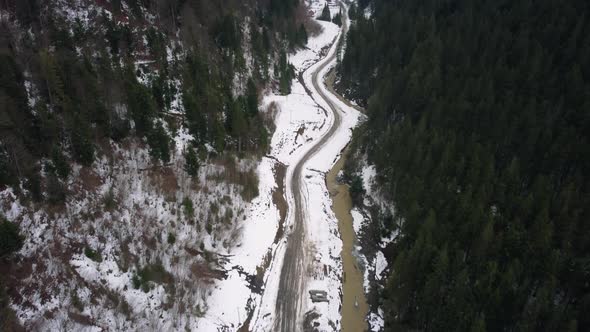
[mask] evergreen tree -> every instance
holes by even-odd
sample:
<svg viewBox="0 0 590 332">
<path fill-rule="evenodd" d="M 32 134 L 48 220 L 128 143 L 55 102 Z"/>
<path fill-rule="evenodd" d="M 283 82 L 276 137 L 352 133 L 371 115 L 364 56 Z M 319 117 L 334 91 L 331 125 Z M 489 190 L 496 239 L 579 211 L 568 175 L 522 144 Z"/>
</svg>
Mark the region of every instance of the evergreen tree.
<svg viewBox="0 0 590 332">
<path fill-rule="evenodd" d="M 65 97 L 63 87 L 63 83 L 61 78 L 58 73 L 59 69 L 58 64 L 54 56 L 49 51 L 45 50 L 40 50 L 39 55 L 41 68 L 41 72 L 44 80 L 47 91 L 49 101 L 51 105 L 55 107 L 60 106 L 63 101 Z"/>
<path fill-rule="evenodd" d="M 333 17 L 331 21 L 337 25 L 340 26 L 342 25 L 342 13 L 340 9 L 340 12 Z"/>
<path fill-rule="evenodd" d="M 23 245 L 23 238 L 20 234 L 20 230 L 18 225 L 5 219 L 2 217 L 0 217 L 0 258 L 4 258 L 14 252 L 20 250 Z"/>
<path fill-rule="evenodd" d="M 150 156 L 154 159 L 159 160 L 165 164 L 169 162 L 171 157 L 170 152 L 171 139 L 166 131 L 160 122 L 157 122 L 154 127 L 147 136 L 148 144 L 150 148 Z"/>
<path fill-rule="evenodd" d="M 134 123 L 136 132 L 139 136 L 143 136 L 147 134 L 152 126 L 152 122 L 156 114 L 156 106 L 151 94 L 148 89 L 148 88 L 139 83 L 135 77 L 135 75 L 129 67 L 126 71 L 127 83 L 126 81 L 127 99 L 127 103 L 131 117 Z"/>
<path fill-rule="evenodd" d="M 277 69 L 277 73 L 279 77 L 279 89 L 282 95 L 286 95 L 290 93 L 291 89 L 291 82 L 294 75 L 294 71 L 292 65 L 288 63 L 286 53 L 285 51 L 281 51 L 279 58 L 279 63 Z"/>
<path fill-rule="evenodd" d="M 183 103 L 185 111 L 188 124 L 189 130 L 199 144 L 205 141 L 208 134 L 208 130 L 206 120 L 202 112 L 202 108 L 199 104 L 197 100 L 192 93 L 186 91 L 183 95 Z"/>
<path fill-rule="evenodd" d="M 10 160 L 8 154 L 4 151 L 2 146 L 0 144 L 0 185 L 7 185 L 12 186 L 18 183 L 18 178 L 15 173 L 10 164 Z"/>
<path fill-rule="evenodd" d="M 24 188 L 29 191 L 31 199 L 35 202 L 42 202 L 43 198 L 41 186 L 41 178 L 37 170 L 33 170 L 25 179 L 24 184 Z"/>
<path fill-rule="evenodd" d="M 331 15 L 329 7 L 327 1 L 320 15 L 320 16 L 316 19 L 330 22 L 331 20 Z"/>
<path fill-rule="evenodd" d="M 221 19 L 217 24 L 213 30 L 214 38 L 216 42 L 219 47 L 229 49 L 233 51 L 237 51 L 240 47 L 241 39 L 241 35 L 238 23 L 233 15 L 224 15 Z"/>
<path fill-rule="evenodd" d="M 247 84 L 246 92 L 247 112 L 250 116 L 254 116 L 258 114 L 258 94 L 256 86 L 252 78 L 249 78 Z"/>
<path fill-rule="evenodd" d="M 301 23 L 298 30 L 297 35 L 297 43 L 302 46 L 304 46 L 307 44 L 308 40 L 308 36 L 307 31 L 303 23 Z"/>
<path fill-rule="evenodd" d="M 232 135 L 237 138 L 237 144 L 238 152 L 242 152 L 242 142 L 244 138 L 248 132 L 248 124 L 246 116 L 238 100 L 231 103 L 231 125 Z"/>
<path fill-rule="evenodd" d="M 190 146 L 185 154 L 185 165 L 184 169 L 189 175 L 194 176 L 198 175 L 199 165 L 199 161 L 196 153 L 194 148 Z"/>
<path fill-rule="evenodd" d="M 91 135 L 91 131 L 86 121 L 78 117 L 76 117 L 72 124 L 70 136 L 71 146 L 71 151 L 74 159 L 82 164 L 87 166 L 91 165 L 94 159 L 94 147 L 93 138 Z"/>
<path fill-rule="evenodd" d="M 66 158 L 57 146 L 55 146 L 52 151 L 51 160 L 54 170 L 59 177 L 63 179 L 67 178 L 70 172 L 70 167 L 68 162 Z"/>
</svg>

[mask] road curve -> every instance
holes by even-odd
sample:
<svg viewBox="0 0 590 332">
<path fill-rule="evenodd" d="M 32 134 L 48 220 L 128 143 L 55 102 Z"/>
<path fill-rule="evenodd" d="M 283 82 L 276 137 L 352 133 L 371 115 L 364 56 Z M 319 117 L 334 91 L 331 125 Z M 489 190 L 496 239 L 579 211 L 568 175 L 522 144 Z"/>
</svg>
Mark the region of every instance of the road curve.
<svg viewBox="0 0 590 332">
<path fill-rule="evenodd" d="M 313 88 L 329 107 L 334 117 L 334 121 L 329 129 L 304 155 L 295 166 L 292 174 L 291 189 L 293 196 L 294 206 L 289 207 L 294 211 L 294 224 L 293 229 L 288 237 L 279 285 L 276 306 L 276 312 L 275 331 L 293 332 L 303 330 L 303 326 L 297 326 L 301 313 L 299 312 L 305 280 L 305 234 L 304 221 L 305 212 L 303 204 L 303 198 L 301 190 L 302 172 L 304 165 L 330 140 L 341 125 L 341 115 L 336 106 L 323 92 L 320 88 L 320 84 L 324 84 L 323 77 L 319 77 L 320 72 L 335 59 L 337 52 L 328 52 L 329 56 L 321 60 L 323 62 L 312 73 L 312 82 Z M 346 35 L 347 27 L 347 14 L 345 9 L 342 28 L 341 38 Z M 338 47 L 338 40 L 331 46 Z M 308 86 L 306 92 L 309 94 Z"/>
</svg>

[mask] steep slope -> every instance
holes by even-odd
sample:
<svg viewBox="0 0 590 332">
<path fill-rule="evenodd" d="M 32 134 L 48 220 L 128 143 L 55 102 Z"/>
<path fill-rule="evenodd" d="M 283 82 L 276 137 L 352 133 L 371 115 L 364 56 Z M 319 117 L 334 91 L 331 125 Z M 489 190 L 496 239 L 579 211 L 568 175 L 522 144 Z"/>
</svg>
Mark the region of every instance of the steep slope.
<svg viewBox="0 0 590 332">
<path fill-rule="evenodd" d="M 271 121 L 258 112 L 258 95 L 263 88 L 285 92 L 290 89 L 291 69 L 285 54 L 307 43 L 307 10 L 296 1 L 124 1 L 41 1 L 4 1 L 0 5 L 0 76 L 0 210 L 2 219 L 19 226 L 24 239 L 22 249 L 0 258 L 2 313 L 10 307 L 27 330 L 83 329 L 146 330 L 238 328 L 248 314 L 247 296 L 236 300 L 236 309 L 208 299 L 223 280 L 233 280 L 235 274 L 248 292 L 257 292 L 257 264 L 262 270 L 266 248 L 260 249 L 238 266 L 229 265 L 241 244 L 245 220 L 270 202 L 264 201 L 276 185 L 265 178 L 259 186 L 259 176 L 273 173 L 272 165 L 258 158 L 268 150 L 268 128 Z M 219 323 L 219 319 L 230 310 L 243 318 Z M 18 322 L 2 318 L 0 326 L 13 330 Z M 262 189 L 265 199 L 256 199 Z M 6 238 L 2 232 L 2 248 Z"/>
</svg>

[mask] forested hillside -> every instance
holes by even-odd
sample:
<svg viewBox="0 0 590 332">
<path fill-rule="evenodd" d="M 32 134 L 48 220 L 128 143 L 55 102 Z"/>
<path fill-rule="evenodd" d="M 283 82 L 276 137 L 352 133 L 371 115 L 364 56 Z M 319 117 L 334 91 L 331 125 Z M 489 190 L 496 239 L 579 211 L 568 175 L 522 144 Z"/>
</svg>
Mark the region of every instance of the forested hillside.
<svg viewBox="0 0 590 332">
<path fill-rule="evenodd" d="M 160 127 L 159 122 L 174 120 L 174 113 L 185 112 L 187 125 L 199 146 L 209 143 L 219 150 L 264 149 L 267 138 L 257 116 L 257 90 L 272 77 L 279 79 L 288 75 L 288 68 L 273 68 L 274 59 L 286 51 L 305 44 L 307 36 L 303 23 L 304 14 L 296 15 L 296 11 L 304 11 L 295 0 L 285 1 L 271 0 L 259 5 L 254 1 L 79 1 L 6 1 L 1 4 L 2 16 L 0 51 L 2 111 L 0 115 L 2 130 L 0 185 L 9 185 L 18 190 L 17 184 L 22 178 L 33 200 L 41 200 L 39 168 L 36 161 L 44 157 L 50 159 L 49 170 L 55 169 L 61 160 L 77 162 L 84 165 L 92 164 L 98 144 L 106 139 L 120 141 L 129 136 L 145 137 L 154 158 L 164 163 L 169 161 L 169 136 Z M 57 177 L 67 176 L 67 170 L 61 169 Z M 235 86 L 234 78 L 241 78 Z"/>
<path fill-rule="evenodd" d="M 362 9 L 352 8 L 350 14 L 354 21 L 347 39 L 346 51 L 339 67 L 339 89 L 368 108 L 368 120 L 358 135 L 356 157 L 367 155 L 370 163 L 376 165 L 379 186 L 395 210 L 393 224 L 383 219 L 372 221 L 385 233 L 399 229 L 399 234 L 389 249 L 389 260 L 393 265 L 381 298 L 387 330 L 464 331 L 590 331 L 590 59 L 590 4 L 585 0 L 543 1 L 400 0 L 396 1 L 374 0 L 372 17 L 365 16 Z"/>
<path fill-rule="evenodd" d="M 294 73 L 286 54 L 305 46 L 309 34 L 314 33 L 306 6 L 297 0 L 8 0 L 0 2 L 0 330 L 19 330 L 21 322 L 26 330 L 77 330 L 92 327 L 109 330 L 161 330 L 194 329 L 208 310 L 207 297 L 214 282 L 228 277 L 220 251 L 229 251 L 236 244 L 248 204 L 258 195 L 257 162 L 267 152 L 271 120 L 259 113 L 259 98 L 263 89 L 288 94 Z"/>
</svg>

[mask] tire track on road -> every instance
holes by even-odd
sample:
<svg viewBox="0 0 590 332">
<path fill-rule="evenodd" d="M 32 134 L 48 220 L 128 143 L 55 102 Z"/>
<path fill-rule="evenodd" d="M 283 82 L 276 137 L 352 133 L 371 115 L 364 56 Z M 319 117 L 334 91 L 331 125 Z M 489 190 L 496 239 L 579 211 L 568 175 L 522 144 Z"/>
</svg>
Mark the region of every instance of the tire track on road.
<svg viewBox="0 0 590 332">
<path fill-rule="evenodd" d="M 301 313 L 299 311 L 304 294 L 302 294 L 305 284 L 305 269 L 306 265 L 305 254 L 305 214 L 303 202 L 302 183 L 302 171 L 305 165 L 334 135 L 341 125 L 342 120 L 339 109 L 320 88 L 320 84 L 324 84 L 319 74 L 336 58 L 337 52 L 327 52 L 332 54 L 321 60 L 322 62 L 312 73 L 312 84 L 315 91 L 327 104 L 334 117 L 334 121 L 328 131 L 304 155 L 296 164 L 292 173 L 291 190 L 293 194 L 294 206 L 290 207 L 294 209 L 294 228 L 288 237 L 279 285 L 276 307 L 277 319 L 275 323 L 275 330 L 287 332 L 301 331 L 303 327 L 297 326 Z M 344 16 L 342 30 L 338 38 L 342 38 L 346 35 L 347 27 L 347 21 L 346 10 Z M 304 81 L 301 80 L 307 92 L 313 100 L 314 98 Z M 338 47 L 339 39 L 334 42 L 333 47 Z"/>
</svg>

